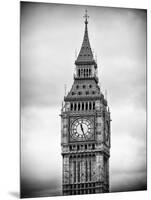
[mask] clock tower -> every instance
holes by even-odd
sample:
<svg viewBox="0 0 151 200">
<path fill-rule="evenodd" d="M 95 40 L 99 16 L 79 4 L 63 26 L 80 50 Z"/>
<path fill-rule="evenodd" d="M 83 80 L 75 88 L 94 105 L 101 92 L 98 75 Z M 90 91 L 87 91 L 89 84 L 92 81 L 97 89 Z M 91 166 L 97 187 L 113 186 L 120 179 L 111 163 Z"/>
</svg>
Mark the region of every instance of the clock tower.
<svg viewBox="0 0 151 200">
<path fill-rule="evenodd" d="M 74 81 L 70 91 L 64 98 L 64 100 L 61 111 L 61 136 L 62 158 L 62 189 L 63 195 L 89 194 L 96 193 L 100 193 L 109 192 L 109 168 L 110 146 L 110 113 L 107 101 L 102 93 L 98 84 L 97 64 L 94 58 L 91 48 L 88 35 L 88 16 L 86 10 L 85 19 L 85 28 L 83 42 L 78 56 L 75 62 L 76 70 L 74 76 Z"/>
</svg>

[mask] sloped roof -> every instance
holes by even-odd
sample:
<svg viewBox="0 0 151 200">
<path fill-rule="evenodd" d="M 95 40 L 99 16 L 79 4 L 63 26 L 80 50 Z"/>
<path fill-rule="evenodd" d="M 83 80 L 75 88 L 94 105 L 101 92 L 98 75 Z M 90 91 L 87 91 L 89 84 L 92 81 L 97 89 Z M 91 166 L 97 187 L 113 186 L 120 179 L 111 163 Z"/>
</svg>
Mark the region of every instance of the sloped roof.
<svg viewBox="0 0 151 200">
<path fill-rule="evenodd" d="M 93 62 L 94 60 L 93 55 L 90 44 L 88 34 L 88 30 L 87 26 L 88 22 L 86 19 L 85 23 L 85 27 L 84 36 L 82 44 L 81 49 L 77 58 L 75 62 L 77 65 L 78 61 L 79 63 L 82 62 L 86 62 L 84 61 L 90 62 L 88 61 Z"/>
</svg>

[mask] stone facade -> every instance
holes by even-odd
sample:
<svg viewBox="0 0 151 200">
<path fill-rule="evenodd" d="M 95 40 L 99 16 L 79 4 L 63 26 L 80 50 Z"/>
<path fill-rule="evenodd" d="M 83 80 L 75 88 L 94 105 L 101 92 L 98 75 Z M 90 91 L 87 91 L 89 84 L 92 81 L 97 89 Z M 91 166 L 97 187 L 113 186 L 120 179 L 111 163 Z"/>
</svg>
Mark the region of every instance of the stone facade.
<svg viewBox="0 0 151 200">
<path fill-rule="evenodd" d="M 109 168 L 110 146 L 110 113 L 107 101 L 102 93 L 98 84 L 97 69 L 97 64 L 93 57 L 88 36 L 88 30 L 87 25 L 88 23 L 86 14 L 84 38 L 80 52 L 75 62 L 76 68 L 76 72 L 74 76 L 74 81 L 71 89 L 68 94 L 64 98 L 64 102 L 62 106 L 61 113 L 61 140 L 63 164 L 62 183 L 62 187 L 63 195 L 85 194 L 94 193 L 98 193 L 109 192 Z"/>
</svg>

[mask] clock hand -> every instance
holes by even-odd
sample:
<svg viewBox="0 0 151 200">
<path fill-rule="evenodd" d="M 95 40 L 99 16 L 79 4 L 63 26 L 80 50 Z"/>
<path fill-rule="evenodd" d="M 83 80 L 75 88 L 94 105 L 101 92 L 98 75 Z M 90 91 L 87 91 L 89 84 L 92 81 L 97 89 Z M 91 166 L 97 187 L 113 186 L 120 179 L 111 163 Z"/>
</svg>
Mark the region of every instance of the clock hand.
<svg viewBox="0 0 151 200">
<path fill-rule="evenodd" d="M 84 135 L 84 133 L 82 123 L 81 125 L 80 123 L 81 129 Z"/>
<path fill-rule="evenodd" d="M 80 123 L 81 129 L 85 138 L 86 140 L 86 138 L 83 128 L 82 123 L 81 125 Z"/>
</svg>

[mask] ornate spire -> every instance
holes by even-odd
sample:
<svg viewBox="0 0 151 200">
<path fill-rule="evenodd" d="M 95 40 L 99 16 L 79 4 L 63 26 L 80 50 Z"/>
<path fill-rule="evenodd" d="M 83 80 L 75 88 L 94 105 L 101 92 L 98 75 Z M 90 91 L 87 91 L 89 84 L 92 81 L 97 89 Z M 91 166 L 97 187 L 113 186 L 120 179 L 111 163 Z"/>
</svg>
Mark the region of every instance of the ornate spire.
<svg viewBox="0 0 151 200">
<path fill-rule="evenodd" d="M 88 27 L 87 29 L 88 19 L 89 17 L 87 13 L 87 9 L 85 12 L 85 15 L 83 16 L 85 19 L 85 28 L 83 42 L 81 48 L 81 49 L 78 56 L 76 62 L 75 60 L 75 64 L 79 64 L 87 62 L 94 62 L 93 55 L 90 44 L 88 34 Z"/>
<path fill-rule="evenodd" d="M 85 10 L 85 15 L 83 16 L 85 19 L 85 24 L 88 24 L 88 21 L 87 20 L 89 17 L 87 13 L 87 10 Z"/>
</svg>

